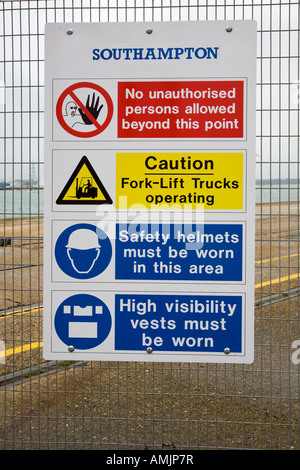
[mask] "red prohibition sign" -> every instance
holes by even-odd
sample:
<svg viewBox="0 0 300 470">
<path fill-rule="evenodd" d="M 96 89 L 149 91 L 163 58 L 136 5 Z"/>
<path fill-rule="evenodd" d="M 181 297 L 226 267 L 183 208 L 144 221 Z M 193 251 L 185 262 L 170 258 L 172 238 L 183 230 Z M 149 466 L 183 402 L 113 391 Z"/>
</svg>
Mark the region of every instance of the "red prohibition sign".
<svg viewBox="0 0 300 470">
<path fill-rule="evenodd" d="M 113 103 L 111 98 L 109 94 L 103 88 L 96 84 L 88 82 L 80 82 L 72 85 L 67 88 L 60 96 L 57 102 L 56 109 L 56 115 L 59 122 L 62 127 L 70 134 L 77 137 L 84 138 L 94 137 L 104 131 L 109 124 L 112 118 L 113 112 Z M 74 91 L 81 88 L 88 88 L 98 92 L 103 96 L 106 102 L 108 111 L 107 112 L 107 116 L 105 120 L 102 125 L 95 119 L 86 107 L 76 95 Z M 66 122 L 63 115 L 63 106 L 64 100 L 69 95 L 82 111 L 86 115 L 96 128 L 94 130 L 87 132 L 78 131 L 69 126 Z"/>
</svg>

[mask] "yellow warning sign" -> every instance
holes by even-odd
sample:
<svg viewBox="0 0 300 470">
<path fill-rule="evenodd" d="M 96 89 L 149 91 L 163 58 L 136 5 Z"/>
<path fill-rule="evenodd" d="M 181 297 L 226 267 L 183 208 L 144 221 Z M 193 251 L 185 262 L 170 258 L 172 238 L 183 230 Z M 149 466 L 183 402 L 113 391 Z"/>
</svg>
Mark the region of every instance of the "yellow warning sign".
<svg viewBox="0 0 300 470">
<path fill-rule="evenodd" d="M 208 152 L 194 153 L 180 152 L 172 153 L 155 151 L 151 153 L 117 153 L 116 160 L 116 197 L 118 209 L 140 208 L 153 209 L 181 209 L 232 210 L 244 210 L 244 152 Z"/>
<path fill-rule="evenodd" d="M 58 204 L 112 204 L 112 201 L 104 186 L 86 156 L 83 156 L 79 163 L 72 174 L 56 202 Z"/>
</svg>

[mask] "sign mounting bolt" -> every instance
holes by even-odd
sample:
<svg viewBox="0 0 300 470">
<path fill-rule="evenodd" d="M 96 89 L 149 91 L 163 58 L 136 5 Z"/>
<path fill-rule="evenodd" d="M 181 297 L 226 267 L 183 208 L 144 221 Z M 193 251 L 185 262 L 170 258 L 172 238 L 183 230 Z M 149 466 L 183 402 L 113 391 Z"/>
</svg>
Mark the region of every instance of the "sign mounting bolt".
<svg viewBox="0 0 300 470">
<path fill-rule="evenodd" d="M 68 348 L 69 353 L 70 352 L 74 352 L 75 349 L 74 346 L 70 345 Z"/>
<path fill-rule="evenodd" d="M 69 29 L 66 31 L 67 35 L 72 35 L 73 34 L 73 30 L 71 29 Z"/>
<path fill-rule="evenodd" d="M 147 351 L 148 354 L 150 354 L 154 351 L 153 350 L 151 347 L 148 347 L 146 351 Z"/>
<path fill-rule="evenodd" d="M 224 347 L 224 353 L 228 355 L 229 353 L 230 355 L 230 348 L 226 347 L 225 349 Z"/>
<path fill-rule="evenodd" d="M 149 28 L 146 29 L 146 33 L 148 34 L 152 34 L 153 30 L 153 29 L 149 27 Z"/>
<path fill-rule="evenodd" d="M 227 32 L 232 32 L 233 29 L 232 26 L 227 26 L 226 29 Z"/>
</svg>

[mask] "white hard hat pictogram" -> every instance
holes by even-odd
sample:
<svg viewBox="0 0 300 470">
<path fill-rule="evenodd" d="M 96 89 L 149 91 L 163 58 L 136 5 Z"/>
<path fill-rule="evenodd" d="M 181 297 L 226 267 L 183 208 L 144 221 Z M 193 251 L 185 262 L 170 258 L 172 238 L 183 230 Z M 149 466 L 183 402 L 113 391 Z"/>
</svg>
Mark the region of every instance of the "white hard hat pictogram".
<svg viewBox="0 0 300 470">
<path fill-rule="evenodd" d="M 90 272 L 94 266 L 95 263 L 99 257 L 100 253 L 101 246 L 100 246 L 97 234 L 94 231 L 86 229 L 78 229 L 70 234 L 68 242 L 66 246 L 67 250 L 67 254 L 75 271 L 79 273 L 86 274 Z M 87 250 L 93 250 L 92 252 Z"/>
<path fill-rule="evenodd" d="M 93 231 L 86 229 L 78 229 L 70 234 L 69 238 L 68 243 L 65 248 L 71 248 L 75 249 L 84 250 L 96 248 L 100 248 L 99 240 L 97 234 Z"/>
</svg>

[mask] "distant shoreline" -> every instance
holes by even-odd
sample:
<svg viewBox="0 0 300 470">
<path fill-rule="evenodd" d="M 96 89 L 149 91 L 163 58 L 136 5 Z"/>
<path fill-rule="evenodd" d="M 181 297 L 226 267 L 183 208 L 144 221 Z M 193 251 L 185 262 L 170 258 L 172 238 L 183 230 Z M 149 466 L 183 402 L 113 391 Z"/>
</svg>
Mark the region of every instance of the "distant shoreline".
<svg viewBox="0 0 300 470">
<path fill-rule="evenodd" d="M 299 185 L 299 189 L 300 187 L 300 179 L 279 179 L 278 178 L 271 180 L 267 179 L 257 180 L 256 179 L 255 184 L 258 188 L 265 185 L 270 185 L 268 186 L 272 187 L 275 185 L 283 185 L 287 186 L 294 185 Z M 11 190 L 43 190 L 45 186 L 12 186 L 13 183 L 6 183 L 10 185 L 8 186 L 4 186 L 5 183 L 0 183 L 0 191 Z"/>
<path fill-rule="evenodd" d="M 7 217 L 2 217 L 1 219 L 1 213 L 0 216 L 0 224 L 3 224 L 5 220 L 6 221 L 16 221 L 23 220 L 23 221 L 27 220 L 33 222 L 35 221 L 38 222 L 42 221 L 44 219 L 44 215 L 45 214 L 41 213 L 40 214 L 36 214 L 30 215 L 26 214 L 22 216 L 23 215 L 15 215 L 13 218 L 11 215 Z M 255 204 L 256 208 L 261 207 L 265 207 L 269 206 L 278 208 L 279 207 L 288 206 L 293 205 L 293 208 L 300 208 L 300 200 L 298 201 L 291 201 L 269 202 L 256 202 Z"/>
<path fill-rule="evenodd" d="M 0 187 L 0 191 L 15 190 L 44 190 L 44 187 L 12 187 L 8 186 L 10 187 Z"/>
</svg>

